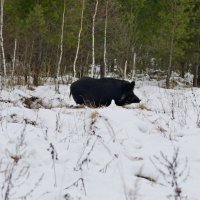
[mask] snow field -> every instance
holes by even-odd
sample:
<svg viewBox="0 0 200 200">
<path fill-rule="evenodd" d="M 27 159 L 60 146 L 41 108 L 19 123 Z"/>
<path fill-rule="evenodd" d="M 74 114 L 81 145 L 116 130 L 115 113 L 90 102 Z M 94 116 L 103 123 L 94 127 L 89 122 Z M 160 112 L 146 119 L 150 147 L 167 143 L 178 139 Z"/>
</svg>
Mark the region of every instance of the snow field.
<svg viewBox="0 0 200 200">
<path fill-rule="evenodd" d="M 73 99 L 69 97 L 69 86 L 60 85 L 60 93 L 54 92 L 54 86 L 48 85 L 38 87 L 33 90 L 29 90 L 23 87 L 17 87 L 11 90 L 2 90 L 0 95 L 0 176 L 1 198 L 9 197 L 9 199 L 72 200 L 100 200 L 104 199 L 113 200 L 156 200 L 175 199 L 175 187 L 171 185 L 171 177 L 168 170 L 162 163 L 167 164 L 164 158 L 173 163 L 173 158 L 177 149 L 179 149 L 176 162 L 177 182 L 181 190 L 180 195 L 182 199 L 196 200 L 200 199 L 200 192 L 198 187 L 200 183 L 200 144 L 200 89 L 194 88 L 186 88 L 166 90 L 157 86 L 142 83 L 135 90 L 136 95 L 143 100 L 140 104 L 134 104 L 123 107 L 118 107 L 113 103 L 108 107 L 95 109 L 84 107 L 76 107 Z M 33 96 L 40 100 L 32 103 L 30 107 L 26 105 L 24 100 Z"/>
</svg>

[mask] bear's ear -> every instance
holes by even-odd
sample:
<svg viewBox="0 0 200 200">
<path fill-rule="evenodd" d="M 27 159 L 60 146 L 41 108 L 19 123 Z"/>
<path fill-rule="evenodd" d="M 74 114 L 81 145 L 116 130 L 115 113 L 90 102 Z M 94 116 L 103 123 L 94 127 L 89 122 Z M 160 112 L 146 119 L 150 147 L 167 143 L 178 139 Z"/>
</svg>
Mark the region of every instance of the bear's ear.
<svg viewBox="0 0 200 200">
<path fill-rule="evenodd" d="M 133 81 L 130 83 L 132 88 L 134 89 L 135 85 L 135 81 Z"/>
<path fill-rule="evenodd" d="M 134 89 L 135 83 L 133 80 L 131 83 L 127 81 L 125 81 L 122 85 L 121 87 L 123 92 L 123 93 L 128 91 L 132 91 Z"/>
</svg>

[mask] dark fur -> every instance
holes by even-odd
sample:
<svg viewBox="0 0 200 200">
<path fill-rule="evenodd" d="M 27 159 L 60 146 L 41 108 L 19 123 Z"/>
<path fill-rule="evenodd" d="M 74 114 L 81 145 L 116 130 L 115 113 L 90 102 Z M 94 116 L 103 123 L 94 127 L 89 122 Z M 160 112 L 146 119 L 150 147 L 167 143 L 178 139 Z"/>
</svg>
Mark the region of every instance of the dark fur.
<svg viewBox="0 0 200 200">
<path fill-rule="evenodd" d="M 88 77 L 84 77 L 73 83 L 72 84 L 70 88 L 70 96 L 72 93 L 72 95 L 74 99 L 77 104 L 83 104 L 94 107 L 106 106 L 110 105 L 112 100 L 114 100 L 116 105 L 121 106 L 126 105 L 124 104 L 139 103 L 140 99 L 133 93 L 134 85 L 135 87 L 135 83 L 134 81 L 130 83 L 130 82 L 122 80 L 120 80 L 112 78 L 106 78 L 96 79 Z"/>
</svg>

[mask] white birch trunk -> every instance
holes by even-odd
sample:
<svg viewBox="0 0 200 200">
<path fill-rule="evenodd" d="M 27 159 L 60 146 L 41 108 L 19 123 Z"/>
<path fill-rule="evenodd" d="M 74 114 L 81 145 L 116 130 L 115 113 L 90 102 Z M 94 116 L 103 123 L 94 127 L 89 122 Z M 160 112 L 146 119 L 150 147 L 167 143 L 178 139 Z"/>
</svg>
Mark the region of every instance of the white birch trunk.
<svg viewBox="0 0 200 200">
<path fill-rule="evenodd" d="M 80 46 L 80 39 L 82 31 L 83 23 L 84 8 L 84 0 L 82 2 L 82 7 L 81 20 L 80 31 L 79 29 L 78 40 L 77 49 L 74 61 L 73 68 L 73 78 L 75 81 L 76 75 L 76 64 L 78 57 L 79 50 Z"/>
<path fill-rule="evenodd" d="M 176 20 L 173 16 L 173 24 L 171 36 L 170 43 L 169 59 L 168 71 L 167 69 L 166 85 L 166 88 L 170 88 L 170 80 L 172 69 L 172 64 L 174 49 L 174 43 L 175 35 L 176 25 L 176 21 L 174 20 Z M 172 9 L 173 15 L 174 17 L 174 12 L 175 14 L 177 7 L 176 9 L 177 4 L 176 6 L 176 1 L 174 0 L 173 2 Z"/>
<path fill-rule="evenodd" d="M 65 18 L 64 20 L 65 16 L 65 2 L 64 0 L 64 5 L 62 19 L 61 33 L 60 44 L 60 53 L 57 69 L 57 80 L 60 74 L 60 67 L 62 59 L 63 49 L 63 40 L 64 28 Z"/>
<path fill-rule="evenodd" d="M 133 62 L 132 75 L 132 81 L 135 77 L 136 67 L 136 53 L 134 51 L 133 58 Z"/>
<path fill-rule="evenodd" d="M 98 6 L 98 0 L 96 0 L 95 11 L 93 16 L 93 20 L 92 33 L 92 60 L 91 73 L 91 77 L 95 76 L 94 75 L 94 71 L 95 61 L 95 40 L 94 36 L 95 30 L 95 22 Z"/>
<path fill-rule="evenodd" d="M 104 76 L 106 76 L 107 64 L 106 56 L 107 50 L 107 25 L 108 11 L 108 0 L 107 0 L 106 5 L 106 11 L 105 22 L 104 37 Z"/>
<path fill-rule="evenodd" d="M 174 42 L 174 34 L 175 30 L 174 29 L 176 28 L 173 28 L 173 31 L 171 36 L 170 47 L 169 62 L 168 70 L 167 71 L 166 84 L 166 88 L 169 88 L 170 86 L 170 80 L 172 69 L 172 60 L 173 56 Z"/>
<path fill-rule="evenodd" d="M 8 75 L 7 74 L 6 69 L 5 54 L 4 50 L 3 35 L 3 22 L 4 8 L 4 0 L 1 0 L 1 8 L 0 23 L 0 43 L 2 54 L 2 63 L 4 72 L 4 76 Z"/>
<path fill-rule="evenodd" d="M 16 55 L 17 43 L 17 39 L 15 39 L 14 45 L 14 49 L 12 63 L 12 76 L 11 74 L 12 80 L 13 80 L 15 68 L 16 59 Z"/>
<path fill-rule="evenodd" d="M 62 19 L 61 31 L 60 44 L 60 54 L 57 68 L 56 81 L 55 86 L 55 90 L 58 91 L 59 91 L 59 82 L 60 68 L 62 59 L 63 49 L 63 40 L 64 28 L 65 18 L 64 20 L 65 16 L 65 0 L 64 1 L 64 5 Z"/>
<path fill-rule="evenodd" d="M 125 61 L 124 72 L 124 81 L 126 79 L 127 67 L 127 60 Z"/>
</svg>

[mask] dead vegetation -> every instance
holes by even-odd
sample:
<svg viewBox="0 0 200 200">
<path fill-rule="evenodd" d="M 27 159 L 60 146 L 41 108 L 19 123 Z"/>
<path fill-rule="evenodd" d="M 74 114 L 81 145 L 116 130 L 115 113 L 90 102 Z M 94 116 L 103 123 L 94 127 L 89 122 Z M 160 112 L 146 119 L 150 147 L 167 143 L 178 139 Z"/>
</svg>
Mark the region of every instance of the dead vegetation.
<svg viewBox="0 0 200 200">
<path fill-rule="evenodd" d="M 141 178 L 149 181 L 153 183 L 156 183 L 156 180 L 153 178 L 149 176 L 147 176 L 140 174 L 136 174 L 135 176 L 139 178 Z"/>
<path fill-rule="evenodd" d="M 181 183 L 186 181 L 189 175 L 189 170 L 187 157 L 185 160 L 185 163 L 181 164 L 180 159 L 179 148 L 174 148 L 174 150 L 172 158 L 170 158 L 161 151 L 159 156 L 154 155 L 153 159 L 151 159 L 151 161 L 155 168 L 163 178 L 163 184 L 168 186 L 171 187 L 172 191 L 172 194 L 168 195 L 169 197 L 174 199 L 175 200 L 180 200 L 188 198 L 183 194 L 183 191 L 181 187 Z"/>
<path fill-rule="evenodd" d="M 157 126 L 157 130 L 162 133 L 166 133 L 167 131 L 167 130 L 160 126 Z"/>
<path fill-rule="evenodd" d="M 51 104 L 51 102 L 46 102 L 42 99 L 38 97 L 33 96 L 31 97 L 24 97 L 20 100 L 23 102 L 24 106 L 25 107 L 29 109 L 37 109 L 42 108 L 46 109 L 59 108 L 78 109 L 85 108 L 85 106 L 83 105 L 72 105 L 65 103 L 61 102 L 61 104 L 56 106 Z"/>
<path fill-rule="evenodd" d="M 149 111 L 151 111 L 151 109 L 149 109 L 145 103 L 139 103 L 136 107 L 139 109 Z"/>
<path fill-rule="evenodd" d="M 135 107 L 128 105 L 122 106 L 123 108 L 128 109 L 137 109 L 149 111 L 152 111 L 150 108 L 149 109 L 145 103 L 139 103 L 135 105 L 133 106 Z"/>
<path fill-rule="evenodd" d="M 36 109 L 42 107 L 43 103 L 42 105 L 42 100 L 40 98 L 33 96 L 28 98 L 26 97 L 22 98 L 22 101 L 25 107 L 31 109 Z"/>
<path fill-rule="evenodd" d="M 200 128 L 200 121 L 197 122 L 197 127 Z"/>
</svg>

